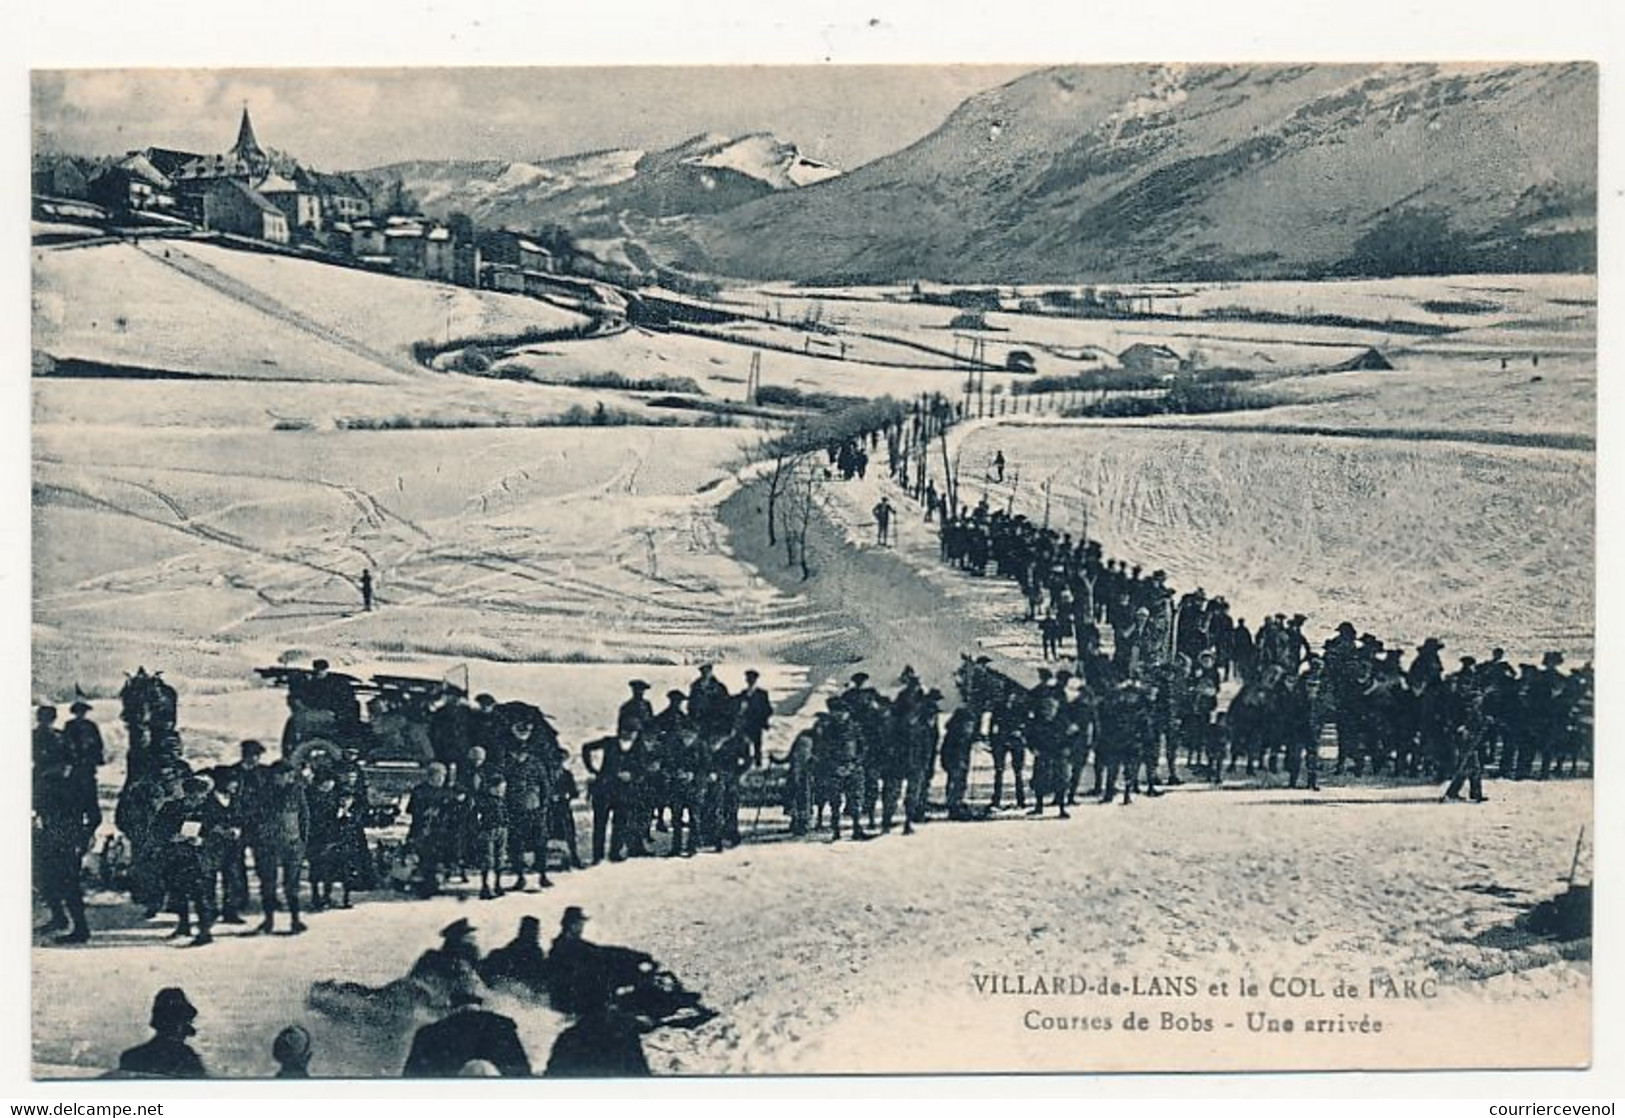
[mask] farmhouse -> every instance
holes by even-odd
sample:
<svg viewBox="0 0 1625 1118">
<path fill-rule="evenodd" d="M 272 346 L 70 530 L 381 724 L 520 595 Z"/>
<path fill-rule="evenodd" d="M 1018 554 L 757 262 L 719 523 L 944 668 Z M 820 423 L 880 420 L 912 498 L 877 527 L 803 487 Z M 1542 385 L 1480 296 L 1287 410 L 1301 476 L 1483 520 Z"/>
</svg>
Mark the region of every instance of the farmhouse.
<svg viewBox="0 0 1625 1118">
<path fill-rule="evenodd" d="M 171 180 L 161 172 L 141 153 L 132 153 L 96 177 L 88 186 L 89 199 L 115 213 L 134 213 L 163 210 L 173 210 L 176 206 L 176 199 Z"/>
<path fill-rule="evenodd" d="M 209 182 L 196 197 L 201 227 L 285 245 L 290 239 L 290 228 L 286 214 L 245 183 L 231 177 Z"/>
<path fill-rule="evenodd" d="M 1179 371 L 1183 363 L 1179 354 L 1163 344 L 1136 343 L 1121 352 L 1118 357 L 1121 367 L 1128 371 L 1171 375 Z"/>
<path fill-rule="evenodd" d="M 62 199 L 88 199 L 88 178 L 75 160 L 65 156 L 47 156 L 36 159 L 32 168 L 31 186 L 33 195 Z"/>
<path fill-rule="evenodd" d="M 257 192 L 284 213 L 292 227 L 305 230 L 316 230 L 322 227 L 322 206 L 319 194 L 304 172 L 295 170 L 291 177 L 272 172 L 255 185 Z"/>
</svg>

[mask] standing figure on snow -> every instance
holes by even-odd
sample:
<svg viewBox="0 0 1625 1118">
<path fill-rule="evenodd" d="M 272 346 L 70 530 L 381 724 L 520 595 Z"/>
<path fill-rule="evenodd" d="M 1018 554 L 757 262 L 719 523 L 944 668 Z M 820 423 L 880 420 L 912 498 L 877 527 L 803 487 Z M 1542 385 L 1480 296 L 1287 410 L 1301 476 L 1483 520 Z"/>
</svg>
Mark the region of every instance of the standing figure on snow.
<svg viewBox="0 0 1625 1118">
<path fill-rule="evenodd" d="M 890 541 L 890 528 L 894 513 L 893 507 L 889 501 L 889 497 L 882 496 L 881 500 L 876 504 L 872 510 L 875 520 L 877 534 L 876 541 L 878 546 L 888 546 Z"/>
<path fill-rule="evenodd" d="M 260 887 L 263 917 L 255 932 L 264 934 L 274 931 L 279 885 L 290 916 L 289 934 L 299 934 L 306 930 L 300 911 L 300 879 L 310 834 L 310 813 L 305 791 L 293 766 L 283 759 L 270 766 L 270 780 L 253 822 L 253 845 L 255 865 Z"/>
</svg>

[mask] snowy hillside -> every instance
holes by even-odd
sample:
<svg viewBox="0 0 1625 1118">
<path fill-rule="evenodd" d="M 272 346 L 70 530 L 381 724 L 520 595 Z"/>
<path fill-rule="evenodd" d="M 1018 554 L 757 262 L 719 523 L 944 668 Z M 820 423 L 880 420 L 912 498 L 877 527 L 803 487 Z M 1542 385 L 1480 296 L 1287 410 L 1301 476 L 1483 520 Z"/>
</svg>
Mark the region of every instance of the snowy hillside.
<svg viewBox="0 0 1625 1118">
<path fill-rule="evenodd" d="M 367 272 L 277 255 L 235 250 L 205 243 L 164 241 L 59 249 L 34 250 L 33 348 L 53 359 L 85 361 L 175 373 L 240 378 L 392 382 L 424 372 L 411 357 L 412 343 L 426 339 L 516 333 L 530 329 L 562 329 L 586 322 L 582 316 L 537 300 Z"/>
<path fill-rule="evenodd" d="M 681 262 L 735 276 L 877 282 L 930 278 L 965 282 L 1231 278 L 1590 269 L 1595 261 L 1597 70 L 1586 64 L 1523 66 L 1405 64 L 1313 66 L 1112 66 L 1060 68 L 1038 72 L 965 101 L 933 134 L 813 192 L 767 198 L 693 224 L 694 254 Z"/>
</svg>

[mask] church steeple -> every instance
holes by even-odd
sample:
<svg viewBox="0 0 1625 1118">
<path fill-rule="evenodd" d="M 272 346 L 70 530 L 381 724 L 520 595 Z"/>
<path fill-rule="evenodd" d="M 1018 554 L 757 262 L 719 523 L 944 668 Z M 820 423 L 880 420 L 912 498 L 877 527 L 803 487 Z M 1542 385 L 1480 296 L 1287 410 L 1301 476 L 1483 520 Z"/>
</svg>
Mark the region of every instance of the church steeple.
<svg viewBox="0 0 1625 1118">
<path fill-rule="evenodd" d="M 231 152 L 233 156 L 246 162 L 262 162 L 267 156 L 257 142 L 246 103 L 243 110 L 237 141 Z"/>
</svg>

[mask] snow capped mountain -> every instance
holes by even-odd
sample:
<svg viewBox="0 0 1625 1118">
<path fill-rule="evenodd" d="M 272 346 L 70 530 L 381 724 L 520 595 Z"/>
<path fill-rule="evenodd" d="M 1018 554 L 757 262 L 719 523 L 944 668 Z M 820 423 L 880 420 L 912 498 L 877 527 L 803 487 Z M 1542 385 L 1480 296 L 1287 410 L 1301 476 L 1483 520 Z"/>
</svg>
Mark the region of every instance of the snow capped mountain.
<svg viewBox="0 0 1625 1118">
<path fill-rule="evenodd" d="M 478 222 L 530 226 L 556 221 L 594 225 L 621 216 L 671 218 L 694 212 L 715 212 L 778 191 L 790 191 L 838 176 L 840 169 L 802 156 L 795 146 L 765 133 L 734 137 L 705 132 L 662 151 L 612 149 L 535 162 L 465 161 L 398 163 L 359 173 L 373 182 L 398 177 L 427 213 L 442 215 L 454 211 L 466 212 Z"/>
<path fill-rule="evenodd" d="M 1595 266 L 1597 70 L 1590 65 L 1183 65 L 1071 67 L 1041 71 L 969 99 L 925 139 L 812 191 L 772 195 L 692 222 L 683 267 L 748 277 L 889 282 L 923 277 L 966 282 L 1157 278 L 1196 279 L 1456 271 L 1584 270 Z"/>
</svg>

